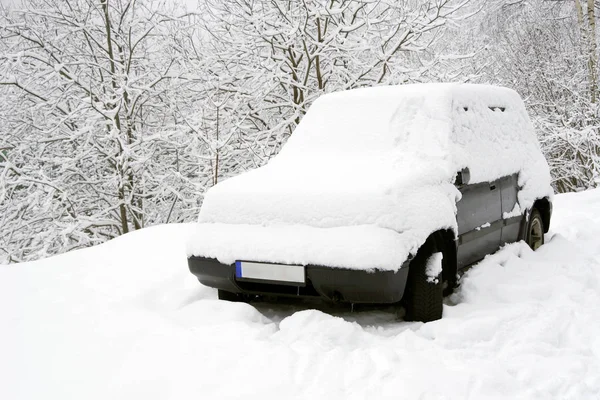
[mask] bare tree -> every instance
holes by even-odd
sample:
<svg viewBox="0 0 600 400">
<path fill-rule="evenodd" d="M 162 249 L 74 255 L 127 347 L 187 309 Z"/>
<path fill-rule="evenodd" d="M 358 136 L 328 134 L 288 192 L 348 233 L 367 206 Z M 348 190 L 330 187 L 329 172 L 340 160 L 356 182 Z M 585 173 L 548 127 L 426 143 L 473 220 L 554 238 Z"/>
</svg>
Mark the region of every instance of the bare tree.
<svg viewBox="0 0 600 400">
<path fill-rule="evenodd" d="M 246 74 L 255 78 L 258 73 L 264 78 L 256 81 L 256 90 L 262 104 L 256 105 L 250 118 L 254 118 L 259 126 L 271 134 L 274 141 L 280 143 L 289 135 L 313 100 L 325 92 L 382 84 L 401 83 L 423 80 L 424 63 L 427 52 L 441 35 L 448 21 L 459 17 L 458 12 L 469 2 L 465 0 L 423 1 L 345 0 L 292 2 L 280 0 L 264 1 L 229 0 L 223 1 L 206 0 L 207 7 L 206 30 L 214 38 L 213 42 L 219 58 L 231 64 L 244 59 Z"/>
<path fill-rule="evenodd" d="M 164 16 L 165 5 L 160 1 L 141 2 L 118 0 L 89 1 L 85 0 L 30 0 L 24 10 L 5 11 L 0 21 L 0 82 L 6 101 L 2 102 L 2 137 L 0 145 L 3 149 L 0 211 L 2 218 L 0 246 L 12 261 L 24 260 L 31 254 L 62 248 L 68 249 L 99 242 L 144 226 L 148 210 L 163 200 L 157 194 L 171 162 L 168 157 L 171 140 L 159 134 L 165 125 L 172 124 L 173 115 L 168 106 L 169 96 L 178 89 L 175 57 L 169 40 L 177 22 Z"/>
<path fill-rule="evenodd" d="M 600 173 L 600 121 L 598 117 L 597 92 L 597 57 L 594 1 L 584 3 L 576 1 L 546 1 L 505 3 L 500 2 L 486 14 L 482 14 L 475 39 L 484 50 L 472 62 L 479 72 L 478 80 L 502 84 L 514 88 L 524 97 L 544 151 L 550 165 L 555 187 L 559 192 L 579 190 L 597 186 Z"/>
</svg>

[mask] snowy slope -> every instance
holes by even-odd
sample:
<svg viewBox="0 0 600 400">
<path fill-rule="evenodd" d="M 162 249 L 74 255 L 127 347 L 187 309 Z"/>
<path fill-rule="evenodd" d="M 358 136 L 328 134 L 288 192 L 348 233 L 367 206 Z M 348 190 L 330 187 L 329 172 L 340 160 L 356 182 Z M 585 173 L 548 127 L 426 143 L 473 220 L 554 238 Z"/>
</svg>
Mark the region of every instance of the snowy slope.
<svg viewBox="0 0 600 400">
<path fill-rule="evenodd" d="M 236 304 L 218 301 L 214 290 L 199 285 L 186 269 L 184 238 L 191 225 L 160 226 L 129 234 L 104 245 L 32 263 L 0 268 L 0 399 L 188 399 L 255 398 L 532 399 L 600 399 L 600 190 L 581 193 L 556 196 L 554 221 L 546 245 L 534 253 L 522 244 L 511 245 L 472 268 L 463 278 L 460 290 L 445 302 L 444 319 L 426 324 L 398 322 L 388 310 L 354 312 L 326 309 L 327 313 L 298 305 Z"/>
</svg>

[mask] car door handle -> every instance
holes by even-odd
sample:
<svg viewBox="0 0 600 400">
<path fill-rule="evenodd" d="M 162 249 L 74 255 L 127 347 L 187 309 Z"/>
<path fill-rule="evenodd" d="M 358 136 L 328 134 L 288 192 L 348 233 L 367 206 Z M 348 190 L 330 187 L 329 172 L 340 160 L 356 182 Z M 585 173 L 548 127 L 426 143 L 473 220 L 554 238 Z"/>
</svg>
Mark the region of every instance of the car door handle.
<svg viewBox="0 0 600 400">
<path fill-rule="evenodd" d="M 490 186 L 490 190 L 492 191 L 496 189 L 496 185 L 495 184 L 491 184 Z"/>
</svg>

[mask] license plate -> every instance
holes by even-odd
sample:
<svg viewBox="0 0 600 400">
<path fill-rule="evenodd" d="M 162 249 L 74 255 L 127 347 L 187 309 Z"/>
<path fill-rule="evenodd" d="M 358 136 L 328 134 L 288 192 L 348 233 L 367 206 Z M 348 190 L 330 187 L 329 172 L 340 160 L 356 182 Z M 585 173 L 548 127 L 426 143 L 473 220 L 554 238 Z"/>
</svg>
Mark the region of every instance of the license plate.
<svg viewBox="0 0 600 400">
<path fill-rule="evenodd" d="M 272 283 L 295 284 L 305 284 L 305 269 L 303 266 L 279 264 L 274 264 L 240 261 L 236 261 L 236 278 L 243 280 L 252 280 L 267 281 Z"/>
</svg>

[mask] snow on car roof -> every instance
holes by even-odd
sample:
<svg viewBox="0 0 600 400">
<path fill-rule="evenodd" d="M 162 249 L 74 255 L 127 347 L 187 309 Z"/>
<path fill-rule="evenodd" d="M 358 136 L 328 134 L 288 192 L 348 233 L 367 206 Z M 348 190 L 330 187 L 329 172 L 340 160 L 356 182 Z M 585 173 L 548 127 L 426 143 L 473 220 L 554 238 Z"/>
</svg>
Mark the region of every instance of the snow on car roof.
<svg viewBox="0 0 600 400">
<path fill-rule="evenodd" d="M 293 164 L 298 163 L 298 158 L 327 159 L 351 156 L 354 162 L 369 159 L 369 163 L 389 157 L 397 164 L 409 158 L 412 166 L 419 160 L 427 159 L 430 168 L 444 164 L 451 169 L 467 165 L 470 169 L 473 182 L 490 180 L 519 171 L 521 166 L 514 162 L 514 144 L 536 147 L 535 135 L 522 101 L 517 93 L 511 89 L 486 85 L 462 84 L 417 84 L 413 85 L 374 87 L 328 94 L 317 99 L 276 160 Z M 428 168 L 414 169 L 410 172 L 420 175 L 430 174 Z M 499 156 L 506 156 L 505 162 L 496 162 Z M 429 163 L 430 159 L 436 159 L 435 166 Z"/>
<path fill-rule="evenodd" d="M 214 257 L 228 264 L 238 259 L 360 268 L 398 269 L 409 253 L 414 253 L 431 232 L 440 229 L 456 230 L 455 205 L 460 195 L 453 182 L 457 172 L 467 166 L 473 183 L 493 180 L 519 172 L 519 203 L 523 209 L 530 207 L 536 198 L 552 195 L 549 172 L 522 101 L 517 93 L 511 89 L 482 85 L 458 84 L 423 84 L 368 88 L 328 94 L 315 101 L 280 153 L 265 166 L 219 183 L 207 192 L 199 217 L 198 234 L 190 242 L 189 255 Z M 369 258 L 356 255 L 361 236 L 381 237 L 380 243 L 390 243 L 389 231 L 393 232 L 402 249 L 392 251 L 376 244 L 377 240 L 369 240 Z M 343 245 L 342 237 L 347 237 L 348 246 Z M 355 227 L 365 227 L 363 234 Z"/>
</svg>

